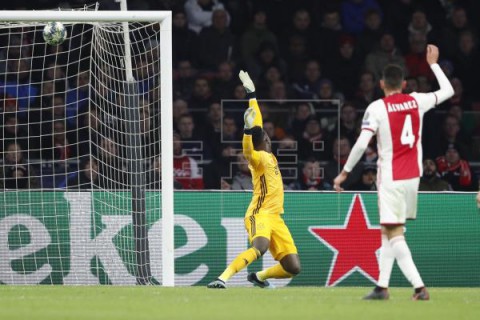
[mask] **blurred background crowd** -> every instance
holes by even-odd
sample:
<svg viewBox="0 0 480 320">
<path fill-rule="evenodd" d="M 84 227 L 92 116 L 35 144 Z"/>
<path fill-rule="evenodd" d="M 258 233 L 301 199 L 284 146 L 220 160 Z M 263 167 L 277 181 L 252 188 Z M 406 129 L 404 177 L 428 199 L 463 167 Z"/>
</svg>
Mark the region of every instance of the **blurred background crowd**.
<svg viewBox="0 0 480 320">
<path fill-rule="evenodd" d="M 473 0 L 225 0 L 137 0 L 128 2 L 130 10 L 173 10 L 173 100 L 175 188 L 180 189 L 209 189 L 242 190 L 252 188 L 249 170 L 241 151 L 243 112 L 247 104 L 244 90 L 237 76 L 239 69 L 247 70 L 255 82 L 264 120 L 264 127 L 272 140 L 273 151 L 278 158 L 286 189 L 297 190 L 331 190 L 333 179 L 342 168 L 358 135 L 364 110 L 373 101 L 383 96 L 378 84 L 384 65 L 393 63 L 404 67 L 407 84 L 405 92 L 429 92 L 437 89 L 437 83 L 425 59 L 426 43 L 436 44 L 440 49 L 440 65 L 455 88 L 455 96 L 425 115 L 423 130 L 424 168 L 420 189 L 427 191 L 477 191 L 480 166 L 480 83 L 475 79 L 480 73 L 480 53 L 478 45 L 480 2 Z M 88 70 L 79 73 L 62 95 L 55 94 L 55 72 L 65 72 L 59 68 L 52 68 L 39 90 L 51 93 L 48 127 L 30 128 L 40 136 L 50 136 L 49 146 L 27 153 L 42 144 L 27 137 L 22 102 L 26 103 L 27 95 L 8 97 L 5 87 L 2 92 L 3 151 L 2 182 L 4 189 L 47 187 L 88 188 L 92 187 L 111 188 L 114 179 L 122 180 L 119 173 L 109 176 L 108 171 L 121 171 L 121 163 L 83 156 L 93 151 L 88 142 L 92 137 L 91 131 L 100 125 L 98 110 L 88 105 Z M 373 140 L 363 159 L 352 172 L 344 187 L 348 190 L 375 190 L 377 151 Z M 79 159 L 73 176 L 66 168 L 64 177 L 47 183 L 38 177 L 46 176 L 26 160 L 31 158 L 56 160 Z M 153 150 L 148 181 L 150 188 L 158 188 L 161 175 L 158 150 Z M 34 8 L 77 7 L 86 3 L 80 0 L 60 1 L 37 0 Z M 14 70 L 17 77 L 28 69 L 18 57 L 13 67 L 5 63 L 8 59 L 0 53 L 0 72 Z M 83 109 L 86 114 L 76 124 L 55 120 L 55 113 L 78 113 Z M 115 143 L 106 138 L 97 143 L 105 154 L 115 154 Z M 0 5 L 7 9 L 33 9 L 30 1 L 20 1 Z M 100 1 L 100 9 L 118 9 L 118 4 L 112 1 Z M 158 121 L 148 121 L 150 135 L 158 135 Z M 72 143 L 65 134 L 75 126 L 76 140 Z M 145 121 L 154 111 L 144 107 L 141 118 Z M 13 98 L 17 100 L 15 112 L 6 113 Z M 2 48 L 12 39 L 2 38 Z M 70 106 L 61 110 L 57 105 Z M 109 168 L 100 168 L 107 162 Z"/>
</svg>

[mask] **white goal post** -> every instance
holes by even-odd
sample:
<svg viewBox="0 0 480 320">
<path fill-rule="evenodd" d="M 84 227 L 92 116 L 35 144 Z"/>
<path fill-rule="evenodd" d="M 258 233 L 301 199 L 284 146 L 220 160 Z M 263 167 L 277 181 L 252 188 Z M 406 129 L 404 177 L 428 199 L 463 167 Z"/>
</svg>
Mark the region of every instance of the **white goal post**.
<svg viewBox="0 0 480 320">
<path fill-rule="evenodd" d="M 161 169 L 162 173 L 161 182 L 162 237 L 161 241 L 162 263 L 162 286 L 174 286 L 174 219 L 173 184 L 173 145 L 172 88 L 172 13 L 168 11 L 33 11 L 20 10 L 16 11 L 0 11 L 0 23 L 25 23 L 30 25 L 50 21 L 66 23 L 116 23 L 141 22 L 160 23 L 160 82 L 161 138 Z M 132 70 L 125 70 L 127 75 Z M 127 82 L 130 77 L 126 76 Z M 125 43 L 130 43 L 126 39 Z"/>
</svg>

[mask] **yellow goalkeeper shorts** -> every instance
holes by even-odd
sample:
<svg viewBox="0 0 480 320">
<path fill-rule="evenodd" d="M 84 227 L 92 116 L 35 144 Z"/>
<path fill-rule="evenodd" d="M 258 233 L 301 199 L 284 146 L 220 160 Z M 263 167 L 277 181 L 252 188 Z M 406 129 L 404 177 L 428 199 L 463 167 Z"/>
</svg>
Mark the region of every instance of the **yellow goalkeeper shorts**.
<svg viewBox="0 0 480 320">
<path fill-rule="evenodd" d="M 288 254 L 297 254 L 298 252 L 293 239 L 289 230 L 280 214 L 261 213 L 253 215 L 245 217 L 245 227 L 249 236 L 250 245 L 256 237 L 264 237 L 270 240 L 269 250 L 275 260 L 279 261 Z"/>
</svg>

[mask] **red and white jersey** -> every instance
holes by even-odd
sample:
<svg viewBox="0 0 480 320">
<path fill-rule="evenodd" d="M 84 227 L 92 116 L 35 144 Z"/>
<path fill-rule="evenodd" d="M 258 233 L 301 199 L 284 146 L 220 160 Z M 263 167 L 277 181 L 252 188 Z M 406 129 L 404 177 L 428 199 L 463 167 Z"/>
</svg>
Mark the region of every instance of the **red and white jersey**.
<svg viewBox="0 0 480 320">
<path fill-rule="evenodd" d="M 379 177 L 383 181 L 405 180 L 420 177 L 422 174 L 422 153 L 421 136 L 423 116 L 429 110 L 435 106 L 437 102 L 437 96 L 433 93 L 415 93 L 407 94 L 397 93 L 371 103 L 366 110 L 362 123 L 362 129 L 369 130 L 377 135 Z"/>
</svg>

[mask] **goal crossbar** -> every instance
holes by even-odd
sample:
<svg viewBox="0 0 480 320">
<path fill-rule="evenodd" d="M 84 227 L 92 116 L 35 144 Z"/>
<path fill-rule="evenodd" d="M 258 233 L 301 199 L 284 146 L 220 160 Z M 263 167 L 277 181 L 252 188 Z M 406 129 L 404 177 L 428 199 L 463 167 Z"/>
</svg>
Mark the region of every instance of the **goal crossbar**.
<svg viewBox="0 0 480 320">
<path fill-rule="evenodd" d="M 17 11 L 0 11 L 0 21 L 5 22 L 35 21 L 42 22 L 52 21 L 65 22 L 82 22 L 86 23 L 91 22 L 127 22 L 131 21 L 144 22 L 163 21 L 171 16 L 171 11 L 97 11 L 37 11 L 19 10 Z M 171 25 L 167 27 L 171 28 Z"/>
</svg>

